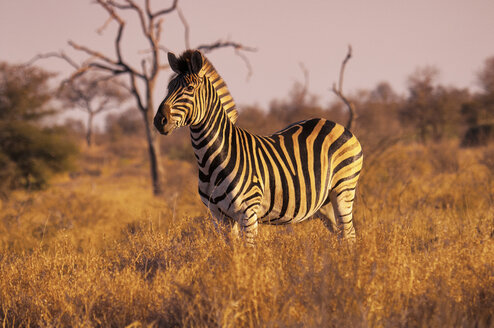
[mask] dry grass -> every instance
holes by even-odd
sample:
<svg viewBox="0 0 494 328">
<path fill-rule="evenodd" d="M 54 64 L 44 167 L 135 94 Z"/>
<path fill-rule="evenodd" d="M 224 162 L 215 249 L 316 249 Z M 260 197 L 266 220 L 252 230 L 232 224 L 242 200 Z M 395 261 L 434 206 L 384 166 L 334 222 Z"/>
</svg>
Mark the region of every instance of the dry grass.
<svg viewBox="0 0 494 328">
<path fill-rule="evenodd" d="M 341 244 L 316 220 L 288 227 L 263 227 L 256 248 L 252 251 L 237 239 L 227 242 L 213 227 L 196 193 L 195 167 L 183 162 L 166 160 L 164 170 L 168 180 L 166 194 L 158 200 L 150 195 L 146 163 L 136 158 L 118 159 L 96 150 L 86 155 L 78 176 L 63 177 L 47 191 L 32 193 L 19 192 L 3 203 L 0 218 L 0 320 L 6 326 L 121 327 L 125 326 L 266 327 L 399 327 L 434 326 L 493 327 L 494 322 L 494 172 L 489 155 L 493 149 L 460 150 L 450 143 L 433 147 L 396 145 L 375 155 L 367 155 L 356 206 L 358 241 L 353 249 Z"/>
</svg>

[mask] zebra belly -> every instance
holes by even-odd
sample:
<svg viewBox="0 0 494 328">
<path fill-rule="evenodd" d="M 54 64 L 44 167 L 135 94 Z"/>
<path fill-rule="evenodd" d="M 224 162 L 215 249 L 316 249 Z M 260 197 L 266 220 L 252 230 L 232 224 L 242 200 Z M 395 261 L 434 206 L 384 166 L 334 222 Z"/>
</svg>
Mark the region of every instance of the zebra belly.
<svg viewBox="0 0 494 328">
<path fill-rule="evenodd" d="M 271 206 L 269 201 L 264 198 L 256 211 L 259 222 L 264 224 L 279 225 L 295 223 L 303 221 L 309 218 L 317 212 L 320 206 L 315 207 L 308 211 L 303 213 L 300 212 L 294 215 L 293 210 L 289 212 L 284 210 L 282 206 Z M 202 201 L 208 208 L 213 216 L 218 220 L 229 223 L 238 222 L 249 214 L 244 210 L 250 206 L 247 202 L 243 202 L 241 197 L 237 198 L 237 200 L 232 202 L 232 199 L 228 196 L 218 202 L 214 202 L 215 199 L 213 194 L 213 197 L 201 197 Z"/>
<path fill-rule="evenodd" d="M 296 223 L 303 221 L 311 217 L 318 211 L 322 204 L 315 204 L 310 205 L 308 203 L 306 207 L 301 208 L 300 203 L 296 204 L 294 199 L 290 200 L 282 199 L 278 202 L 272 205 L 268 197 L 265 197 L 261 203 L 258 212 L 257 210 L 259 223 L 277 225 Z M 324 192 L 319 190 L 317 194 L 321 193 L 328 194 L 330 192 Z M 304 198 L 303 196 L 299 198 Z M 304 203 L 305 199 L 303 199 Z"/>
<path fill-rule="evenodd" d="M 311 181 L 307 180 L 300 176 L 292 176 L 288 179 L 271 179 L 271 182 L 267 179 L 261 203 L 257 212 L 259 223 L 278 225 L 301 222 L 313 216 L 320 208 L 328 197 L 330 190 L 330 172 L 326 168 L 325 178 L 325 182 L 320 181 L 316 184 L 315 179 L 320 179 L 321 174 L 311 175 Z M 313 166 L 309 168 L 305 163 L 302 167 L 305 171 L 313 170 Z"/>
<path fill-rule="evenodd" d="M 282 224 L 300 222 L 315 214 L 328 198 L 331 184 L 332 172 L 331 166 L 332 154 L 330 147 L 337 138 L 344 132 L 344 128 L 332 122 L 322 119 L 313 119 L 299 122 L 269 137 L 269 142 L 264 143 L 259 153 L 261 160 L 261 168 L 264 178 L 264 194 L 258 214 L 258 218 L 261 223 L 274 224 Z"/>
</svg>

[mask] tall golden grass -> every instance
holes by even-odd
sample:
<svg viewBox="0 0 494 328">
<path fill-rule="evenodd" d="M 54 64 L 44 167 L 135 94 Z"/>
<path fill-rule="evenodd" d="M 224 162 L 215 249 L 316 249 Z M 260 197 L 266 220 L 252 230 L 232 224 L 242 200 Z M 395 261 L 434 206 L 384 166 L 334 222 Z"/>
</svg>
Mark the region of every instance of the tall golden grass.
<svg viewBox="0 0 494 328">
<path fill-rule="evenodd" d="M 17 192 L 1 204 L 0 227 L 0 320 L 4 326 L 122 327 L 126 326 L 199 327 L 494 327 L 494 148 L 460 149 L 454 144 L 446 142 L 432 146 L 398 144 L 366 155 L 366 161 L 359 187 L 355 214 L 358 239 L 353 247 L 340 243 L 317 219 L 296 225 L 278 227 L 262 226 L 255 249 L 248 248 L 240 239 L 228 238 L 216 231 L 196 192 L 196 169 L 192 164 L 164 159 L 166 190 L 162 197 L 154 199 L 149 189 L 146 156 L 125 157 L 108 155 L 107 149 L 96 149 L 85 154 L 78 174 L 61 177 L 47 190 L 40 192 Z"/>
</svg>

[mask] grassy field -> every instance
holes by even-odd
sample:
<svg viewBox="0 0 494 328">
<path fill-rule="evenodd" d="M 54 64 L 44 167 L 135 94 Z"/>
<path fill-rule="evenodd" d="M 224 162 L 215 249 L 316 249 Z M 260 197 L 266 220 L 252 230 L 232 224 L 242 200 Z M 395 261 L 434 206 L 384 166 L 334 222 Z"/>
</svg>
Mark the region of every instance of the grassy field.
<svg viewBox="0 0 494 328">
<path fill-rule="evenodd" d="M 122 327 L 126 326 L 199 327 L 494 327 L 494 148 L 460 149 L 452 142 L 429 146 L 396 144 L 366 156 L 355 209 L 357 241 L 353 248 L 341 243 L 316 220 L 285 227 L 262 226 L 256 248 L 251 250 L 235 238 L 228 242 L 214 228 L 196 192 L 196 168 L 192 164 L 164 159 L 165 195 L 152 198 L 145 152 L 137 151 L 127 156 L 116 156 L 103 147 L 84 152 L 77 172 L 58 178 L 47 191 L 35 192 L 16 192 L 0 204 L 0 321 L 5 326 Z"/>
</svg>

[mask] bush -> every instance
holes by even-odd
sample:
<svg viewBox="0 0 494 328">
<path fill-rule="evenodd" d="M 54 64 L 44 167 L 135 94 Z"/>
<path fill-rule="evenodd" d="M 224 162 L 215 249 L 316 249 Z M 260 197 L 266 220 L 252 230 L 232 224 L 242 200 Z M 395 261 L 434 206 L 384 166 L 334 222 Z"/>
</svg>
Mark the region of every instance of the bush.
<svg viewBox="0 0 494 328">
<path fill-rule="evenodd" d="M 0 61 L 0 164 L 2 168 L 0 175 L 0 195 L 5 196 L 8 190 L 22 187 L 32 189 L 39 189 L 45 187 L 51 174 L 67 170 L 70 166 L 72 157 L 77 151 L 75 144 L 69 137 L 68 132 L 60 128 L 42 128 L 41 120 L 58 112 L 52 106 L 53 92 L 49 86 L 48 80 L 55 75 L 33 66 L 19 65 L 11 65 Z"/>
<path fill-rule="evenodd" d="M 77 148 L 74 142 L 67 138 L 67 134 L 62 128 L 45 128 L 41 129 L 32 124 L 16 121 L 7 123 L 0 121 L 0 162 L 6 169 L 1 171 L 2 184 L 0 185 L 3 190 L 22 187 L 33 189 L 40 189 L 46 186 L 48 179 L 53 173 L 62 172 L 72 167 L 72 158 L 77 152 Z"/>
</svg>

